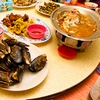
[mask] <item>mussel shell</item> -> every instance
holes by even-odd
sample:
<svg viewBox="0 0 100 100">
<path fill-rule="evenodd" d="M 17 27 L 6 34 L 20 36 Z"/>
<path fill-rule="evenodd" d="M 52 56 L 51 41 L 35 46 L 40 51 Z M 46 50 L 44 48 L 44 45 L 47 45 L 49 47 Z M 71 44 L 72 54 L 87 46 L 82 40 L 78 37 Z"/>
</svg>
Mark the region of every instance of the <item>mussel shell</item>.
<svg viewBox="0 0 100 100">
<path fill-rule="evenodd" d="M 15 68 L 17 65 L 12 59 L 10 56 L 11 55 L 6 55 L 6 58 L 5 56 L 4 62 L 9 69 Z"/>
<path fill-rule="evenodd" d="M 23 48 L 22 51 L 23 62 L 28 65 L 32 64 L 31 63 L 31 56 L 28 49 L 27 48 Z"/>
<path fill-rule="evenodd" d="M 11 53 L 10 52 L 10 48 L 7 43 L 3 42 L 5 43 L 0 43 L 0 51 L 1 51 L 5 54 Z"/>
<path fill-rule="evenodd" d="M 0 53 L 0 59 L 3 59 L 5 56 L 5 52 L 4 54 L 1 50 Z"/>
<path fill-rule="evenodd" d="M 44 54 L 43 54 L 39 56 L 34 59 L 33 60 L 31 64 L 32 65 L 28 67 L 31 72 L 35 72 L 39 71 L 43 69 L 45 65 L 47 60 L 47 56 Z"/>
<path fill-rule="evenodd" d="M 20 63 L 22 62 L 22 58 L 21 47 L 20 47 L 16 45 L 15 44 L 12 48 L 11 46 L 11 50 L 10 57 L 15 61 L 13 62 Z"/>
<path fill-rule="evenodd" d="M 6 42 L 9 46 L 12 46 L 16 44 L 17 44 L 18 41 L 16 39 L 8 38 L 2 41 Z"/>
<path fill-rule="evenodd" d="M 4 81 L 1 81 L 0 79 L 0 87 L 6 88 L 9 87 L 10 83 L 8 83 Z"/>
<path fill-rule="evenodd" d="M 0 71 L 0 87 L 9 87 L 10 81 L 10 80 L 6 73 L 2 71 Z"/>
<path fill-rule="evenodd" d="M 21 82 L 21 81 L 23 77 L 25 66 L 23 65 L 18 65 L 18 67 L 10 72 L 9 76 L 12 81 L 15 82 Z"/>
<path fill-rule="evenodd" d="M 22 47 L 26 47 L 30 46 L 22 42 L 19 42 L 18 40 L 10 38 L 3 40 L 10 46 L 18 45 L 18 46 Z"/>
<path fill-rule="evenodd" d="M 11 70 L 5 65 L 7 64 L 4 63 L 0 63 L 0 70 L 3 71 L 7 71 L 7 72 Z"/>
</svg>

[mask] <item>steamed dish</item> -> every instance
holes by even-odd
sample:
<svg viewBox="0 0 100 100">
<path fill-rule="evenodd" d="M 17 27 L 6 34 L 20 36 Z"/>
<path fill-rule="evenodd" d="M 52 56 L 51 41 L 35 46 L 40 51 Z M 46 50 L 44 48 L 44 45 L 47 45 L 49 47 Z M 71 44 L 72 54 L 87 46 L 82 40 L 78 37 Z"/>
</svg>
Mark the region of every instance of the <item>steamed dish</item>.
<svg viewBox="0 0 100 100">
<path fill-rule="evenodd" d="M 87 37 L 93 34 L 96 30 L 97 29 L 95 23 L 88 17 L 82 14 L 76 9 L 71 9 L 73 10 L 66 11 L 62 13 L 59 13 L 58 15 L 58 19 L 57 19 L 59 27 L 65 32 L 67 33 L 65 34 L 71 35 L 69 36 L 80 37 Z"/>
</svg>

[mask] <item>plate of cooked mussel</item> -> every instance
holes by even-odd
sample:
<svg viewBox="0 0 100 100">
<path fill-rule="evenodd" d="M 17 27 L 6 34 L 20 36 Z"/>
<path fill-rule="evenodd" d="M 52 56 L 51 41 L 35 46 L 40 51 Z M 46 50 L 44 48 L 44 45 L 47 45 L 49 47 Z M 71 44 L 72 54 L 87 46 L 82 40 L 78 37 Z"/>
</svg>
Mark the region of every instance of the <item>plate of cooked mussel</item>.
<svg viewBox="0 0 100 100">
<path fill-rule="evenodd" d="M 50 16 L 53 11 L 59 7 L 65 4 L 58 3 L 51 1 L 47 2 L 42 2 L 38 3 L 35 7 L 36 11 L 37 11 L 42 14 L 48 16 Z"/>
<path fill-rule="evenodd" d="M 34 43 L 34 44 L 38 43 L 42 43 L 48 41 L 51 37 L 51 31 L 49 27 L 41 20 L 32 16 L 26 15 L 28 14 L 22 14 L 24 15 L 11 13 L 9 14 L 8 14 L 5 16 L 1 18 L 0 19 L 0 27 L 4 29 L 4 33 L 6 34 L 12 38 L 23 41 L 24 42 Z M 45 35 L 43 37 L 39 38 L 33 38 L 29 36 L 27 29 L 28 26 L 32 24 L 38 24 L 42 25 L 46 28 Z"/>
<path fill-rule="evenodd" d="M 39 0 L 19 0 L 21 1 L 17 0 L 12 0 L 13 2 L 13 7 L 18 8 L 26 8 L 33 7 L 41 1 Z"/>
<path fill-rule="evenodd" d="M 0 42 L 0 88 L 5 90 L 12 91 L 20 91 L 27 90 L 33 88 L 38 85 L 46 78 L 48 71 L 47 55 L 43 53 L 40 49 L 32 44 L 26 42 L 26 43 L 19 41 L 15 39 L 9 38 L 5 39 Z"/>
</svg>

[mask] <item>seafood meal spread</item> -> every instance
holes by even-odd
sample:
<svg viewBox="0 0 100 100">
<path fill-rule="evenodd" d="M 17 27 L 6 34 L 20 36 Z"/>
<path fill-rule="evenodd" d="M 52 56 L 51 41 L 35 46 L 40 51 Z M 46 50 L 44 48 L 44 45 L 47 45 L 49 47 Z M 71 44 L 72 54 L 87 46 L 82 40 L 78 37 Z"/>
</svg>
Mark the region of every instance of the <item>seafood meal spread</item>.
<svg viewBox="0 0 100 100">
<path fill-rule="evenodd" d="M 89 17 L 82 14 L 76 9 L 71 9 L 73 10 L 69 10 L 62 13 L 59 13 L 58 16 L 57 22 L 61 29 L 69 35 L 71 36 L 78 37 L 87 37 L 93 34 L 97 29 L 95 24 Z"/>
<path fill-rule="evenodd" d="M 13 0 L 14 5 L 19 6 L 28 6 L 36 2 L 38 0 Z"/>
<path fill-rule="evenodd" d="M 23 16 L 19 14 L 14 14 L 12 13 L 8 15 L 2 19 L 3 25 L 5 25 L 8 29 L 9 33 L 18 35 L 24 37 L 29 37 L 27 33 L 26 27 L 31 24 L 36 23 L 31 19 L 28 18 L 30 17 L 26 14 L 23 15 Z"/>
<path fill-rule="evenodd" d="M 8 87 L 16 84 L 22 81 L 25 70 L 27 70 L 33 73 L 36 72 L 38 72 L 44 68 L 47 60 L 47 58 L 46 54 L 42 54 L 33 59 L 31 59 L 31 55 L 28 48 L 30 46 L 22 42 L 17 41 L 16 39 L 10 39 L 12 38 L 8 39 L 2 40 L 2 42 L 0 42 L 0 87 L 8 88 Z"/>
</svg>

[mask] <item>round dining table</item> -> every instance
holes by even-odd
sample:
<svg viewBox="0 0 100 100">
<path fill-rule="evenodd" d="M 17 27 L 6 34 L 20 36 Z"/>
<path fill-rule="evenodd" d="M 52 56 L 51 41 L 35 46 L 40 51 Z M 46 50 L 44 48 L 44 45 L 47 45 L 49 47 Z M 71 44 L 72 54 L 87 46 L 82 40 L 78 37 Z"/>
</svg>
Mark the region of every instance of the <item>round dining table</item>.
<svg viewBox="0 0 100 100">
<path fill-rule="evenodd" d="M 60 93 L 64 91 L 72 88 L 77 85 L 84 80 L 90 75 L 92 74 L 98 64 L 100 60 L 100 39 L 92 41 L 92 43 L 86 48 L 84 52 L 78 52 L 76 57 L 73 59 L 68 59 L 63 57 L 59 55 L 58 50 L 57 50 L 59 45 L 55 34 L 55 29 L 52 24 L 50 20 L 50 16 L 47 16 L 42 14 L 35 9 L 35 6 L 32 7 L 24 8 L 20 8 L 12 7 L 14 8 L 10 11 L 0 12 L 0 18 L 2 18 L 11 13 L 20 14 L 28 14 L 28 15 L 39 19 L 47 25 L 50 29 L 51 33 L 51 37 L 47 41 L 40 43 L 31 43 L 31 44 L 36 46 L 37 47 L 43 52 L 47 55 L 48 70 L 47 74 L 45 78 L 41 83 L 36 86 L 32 88 L 27 89 L 22 91 L 13 91 L 5 89 L 0 88 L 0 100 L 17 100 L 34 99 L 38 99 L 40 98 L 49 96 L 54 95 L 58 93 Z M 9 38 L 9 36 L 8 35 L 4 33 L 1 39 Z M 43 1 L 50 1 L 48 0 L 40 0 Z M 29 85 L 30 85 L 30 83 L 26 84 Z M 63 6 L 67 6 L 69 5 L 65 5 Z M 34 85 L 34 80 L 33 83 Z M 67 98 L 65 99 L 67 100 Z"/>
</svg>

